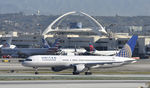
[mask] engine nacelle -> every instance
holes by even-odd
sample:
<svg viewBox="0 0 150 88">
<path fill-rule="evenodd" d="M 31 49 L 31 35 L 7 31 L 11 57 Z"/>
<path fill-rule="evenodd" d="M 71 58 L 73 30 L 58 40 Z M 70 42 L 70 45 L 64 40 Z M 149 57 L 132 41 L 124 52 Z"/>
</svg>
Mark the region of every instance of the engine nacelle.
<svg viewBox="0 0 150 88">
<path fill-rule="evenodd" d="M 58 72 L 63 70 L 68 69 L 68 67 L 64 67 L 60 66 L 62 67 L 52 67 L 51 70 L 55 72 Z"/>
<path fill-rule="evenodd" d="M 84 71 L 85 67 L 85 65 L 83 64 L 78 64 L 80 65 L 75 65 L 74 70 L 74 72 L 80 72 Z"/>
</svg>

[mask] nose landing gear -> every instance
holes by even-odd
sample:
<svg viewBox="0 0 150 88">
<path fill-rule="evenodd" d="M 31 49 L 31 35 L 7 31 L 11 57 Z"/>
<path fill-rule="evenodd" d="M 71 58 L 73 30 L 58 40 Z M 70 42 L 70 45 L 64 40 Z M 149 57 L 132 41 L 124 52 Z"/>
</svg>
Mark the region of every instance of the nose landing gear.
<svg viewBox="0 0 150 88">
<path fill-rule="evenodd" d="M 33 67 L 35 70 L 35 74 L 39 74 L 38 69 L 38 67 Z"/>
</svg>

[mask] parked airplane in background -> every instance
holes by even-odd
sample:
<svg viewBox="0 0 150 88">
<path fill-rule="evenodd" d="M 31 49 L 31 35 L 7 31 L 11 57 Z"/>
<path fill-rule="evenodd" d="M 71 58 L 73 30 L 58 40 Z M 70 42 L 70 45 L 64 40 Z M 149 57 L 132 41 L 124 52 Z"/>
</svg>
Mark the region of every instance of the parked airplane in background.
<svg viewBox="0 0 150 88">
<path fill-rule="evenodd" d="M 1 50 L 1 54 L 4 55 L 9 55 L 13 56 L 17 55 L 21 57 L 27 57 L 33 55 L 43 55 L 50 54 L 54 54 L 58 51 L 58 47 L 59 41 L 61 39 L 56 39 L 53 45 L 52 46 L 51 48 L 46 41 L 47 40 L 44 40 L 42 39 L 44 45 L 43 48 L 21 48 L 7 49 L 8 48 L 4 49 L 6 48 L 2 49 Z"/>
<path fill-rule="evenodd" d="M 50 48 L 50 47 L 46 40 L 43 38 L 42 41 L 43 45 L 42 48 Z"/>
<path fill-rule="evenodd" d="M 87 51 L 83 48 L 61 48 L 61 54 L 64 55 L 77 55 L 81 53 L 85 53 Z"/>
<path fill-rule="evenodd" d="M 31 56 L 26 59 L 22 63 L 23 66 L 32 67 L 36 70 L 35 74 L 38 74 L 37 69 L 38 71 L 38 67 L 51 67 L 53 71 L 58 72 L 69 68 L 73 68 L 73 75 L 77 75 L 86 70 L 85 74 L 88 75 L 93 74 L 90 72 L 90 68 L 99 68 L 102 66 L 100 65 L 111 64 L 113 68 L 113 64 L 118 64 L 118 66 L 127 64 L 136 62 L 136 60 L 131 57 L 135 47 L 138 36 L 134 35 L 132 37 L 120 51 L 114 56 L 68 56 L 52 55 L 37 55 Z"/>
<path fill-rule="evenodd" d="M 32 55 L 43 55 L 56 54 L 54 53 L 58 52 L 59 48 L 58 50 L 58 46 L 60 42 L 59 43 L 60 39 L 56 39 L 53 45 L 52 46 L 52 47 L 49 46 L 47 42 L 47 41 L 44 40 L 43 43 L 44 43 L 44 47 L 42 48 L 17 48 L 19 49 L 18 52 L 19 55 L 31 56 Z"/>
<path fill-rule="evenodd" d="M 112 56 L 119 52 L 118 50 L 111 50 L 103 51 L 99 51 L 95 49 L 92 43 L 89 43 L 89 50 L 88 50 L 83 54 L 94 55 L 107 56 Z"/>
<path fill-rule="evenodd" d="M 10 37 L 6 42 L 1 45 L 0 44 L 0 48 L 6 48 L 13 49 L 17 47 L 15 45 L 11 45 L 12 41 L 12 37 Z"/>
</svg>

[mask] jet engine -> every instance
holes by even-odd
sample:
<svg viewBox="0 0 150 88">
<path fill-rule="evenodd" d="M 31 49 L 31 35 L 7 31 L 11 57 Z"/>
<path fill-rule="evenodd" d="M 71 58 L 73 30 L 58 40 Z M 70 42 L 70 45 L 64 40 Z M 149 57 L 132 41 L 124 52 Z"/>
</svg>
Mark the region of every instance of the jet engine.
<svg viewBox="0 0 150 88">
<path fill-rule="evenodd" d="M 70 68 L 68 67 L 67 67 L 63 66 L 65 67 L 61 66 L 59 67 L 52 67 L 51 70 L 55 72 L 57 72 Z"/>
<path fill-rule="evenodd" d="M 85 67 L 85 65 L 83 64 L 78 64 L 80 65 L 75 65 L 74 68 L 74 72 L 80 72 L 84 71 Z"/>
</svg>

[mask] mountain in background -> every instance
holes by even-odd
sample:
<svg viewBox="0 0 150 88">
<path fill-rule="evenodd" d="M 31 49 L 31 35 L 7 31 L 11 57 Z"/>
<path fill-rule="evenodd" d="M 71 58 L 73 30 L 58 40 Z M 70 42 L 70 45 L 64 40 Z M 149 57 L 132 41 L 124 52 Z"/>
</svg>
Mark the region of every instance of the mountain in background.
<svg viewBox="0 0 150 88">
<path fill-rule="evenodd" d="M 23 12 L 26 14 L 35 14 L 37 10 L 40 10 L 41 14 L 43 14 L 47 15 L 52 14 L 56 15 L 57 14 L 62 14 L 71 11 L 82 11 L 91 15 L 104 16 L 113 16 L 117 14 L 123 16 L 150 16 L 150 9 L 149 11 L 150 5 L 150 0 L 0 0 L 0 13 L 10 13 Z"/>
</svg>

